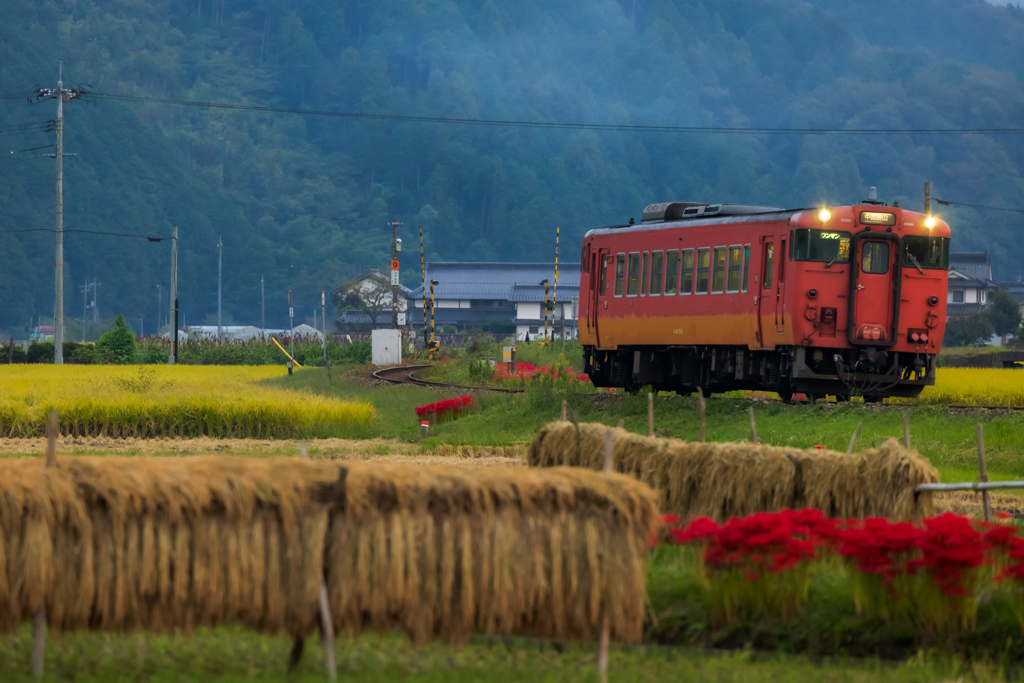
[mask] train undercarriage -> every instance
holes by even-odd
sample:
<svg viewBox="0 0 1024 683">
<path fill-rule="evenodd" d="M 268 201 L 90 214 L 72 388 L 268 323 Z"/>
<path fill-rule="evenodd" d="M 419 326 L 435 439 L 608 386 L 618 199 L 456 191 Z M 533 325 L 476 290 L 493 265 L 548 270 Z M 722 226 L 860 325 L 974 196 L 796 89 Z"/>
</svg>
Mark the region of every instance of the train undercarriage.
<svg viewBox="0 0 1024 683">
<path fill-rule="evenodd" d="M 639 346 L 605 350 L 584 346 L 584 369 L 596 387 L 621 387 L 632 393 L 647 385 L 658 391 L 671 391 L 686 395 L 701 389 L 705 395 L 735 390 L 756 390 L 776 392 L 787 403 L 794 393 L 802 393 L 813 399 L 833 395 L 841 400 L 860 395 L 869 403 L 888 397 L 917 397 L 924 387 L 935 384 L 935 354 L 888 351 L 874 347 L 846 349 L 817 347 L 778 347 L 773 350 L 751 350 L 745 347 L 716 346 L 658 347 Z"/>
</svg>

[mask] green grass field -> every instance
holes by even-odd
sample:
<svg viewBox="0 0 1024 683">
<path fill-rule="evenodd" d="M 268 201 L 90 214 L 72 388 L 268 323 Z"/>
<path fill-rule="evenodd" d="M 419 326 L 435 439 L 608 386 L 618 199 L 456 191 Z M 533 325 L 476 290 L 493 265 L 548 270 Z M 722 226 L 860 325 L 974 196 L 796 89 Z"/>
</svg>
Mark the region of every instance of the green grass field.
<svg viewBox="0 0 1024 683">
<path fill-rule="evenodd" d="M 45 681 L 61 681 L 119 683 L 133 681 L 193 683 L 212 680 L 231 681 L 313 682 L 326 680 L 323 648 L 310 636 L 300 666 L 290 675 L 285 672 L 291 641 L 281 637 L 261 636 L 235 627 L 201 631 L 191 638 L 140 633 L 130 635 L 83 633 L 48 640 Z M 985 683 L 1002 680 L 998 666 L 984 664 L 967 666 L 936 651 L 897 664 L 876 660 L 817 660 L 785 655 L 757 654 L 751 651 L 713 652 L 694 649 L 649 646 L 611 649 L 608 681 L 628 683 L 686 682 L 699 683 L 795 683 L 815 680 L 819 683 L 920 683 L 964 680 Z M 549 643 L 516 639 L 490 639 L 479 637 L 459 649 L 435 643 L 413 648 L 403 636 L 366 635 L 355 639 L 339 638 L 335 645 L 339 680 L 390 683 L 417 681 L 425 683 L 473 683 L 598 681 L 592 645 L 570 644 L 558 651 Z M 16 635 L 0 638 L 0 679 L 6 683 L 30 682 L 31 629 L 24 627 Z"/>
</svg>

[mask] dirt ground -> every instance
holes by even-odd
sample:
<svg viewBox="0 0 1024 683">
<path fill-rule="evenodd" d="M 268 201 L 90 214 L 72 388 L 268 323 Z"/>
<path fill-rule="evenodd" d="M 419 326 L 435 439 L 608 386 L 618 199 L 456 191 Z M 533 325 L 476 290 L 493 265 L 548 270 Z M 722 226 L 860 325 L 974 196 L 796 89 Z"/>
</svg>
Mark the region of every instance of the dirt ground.
<svg viewBox="0 0 1024 683">
<path fill-rule="evenodd" d="M 420 444 L 381 439 L 361 440 L 331 439 L 314 439 L 306 442 L 307 453 L 313 458 L 433 464 L 453 464 L 463 466 L 525 465 L 526 450 L 524 446 L 502 447 L 460 447 L 446 446 L 425 450 Z M 66 437 L 58 440 L 57 454 L 82 455 L 145 455 L 176 456 L 214 454 L 249 456 L 298 456 L 302 442 L 286 440 L 232 439 L 197 438 L 191 439 L 80 438 Z M 26 455 L 43 455 L 47 444 L 44 438 L 31 439 L 0 439 L 0 457 L 14 457 Z"/>
</svg>

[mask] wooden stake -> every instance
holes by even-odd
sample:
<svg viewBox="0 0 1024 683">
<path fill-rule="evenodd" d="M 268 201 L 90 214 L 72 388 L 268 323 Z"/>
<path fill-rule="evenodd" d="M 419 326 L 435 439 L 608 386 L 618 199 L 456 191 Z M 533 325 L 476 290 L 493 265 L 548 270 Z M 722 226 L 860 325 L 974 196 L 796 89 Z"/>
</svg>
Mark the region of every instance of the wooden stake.
<svg viewBox="0 0 1024 683">
<path fill-rule="evenodd" d="M 300 441 L 300 448 L 299 459 L 309 459 L 306 441 Z"/>
<path fill-rule="evenodd" d="M 57 413 L 55 409 L 51 409 L 48 416 L 46 431 L 47 444 L 46 453 L 46 467 L 56 466 L 56 442 L 59 435 Z"/>
<path fill-rule="evenodd" d="M 751 434 L 751 441 L 754 445 L 759 443 L 757 434 L 756 429 L 754 410 L 752 406 L 750 406 L 749 409 L 750 424 Z"/>
<path fill-rule="evenodd" d="M 328 599 L 328 595 L 324 581 L 322 580 L 319 597 L 320 607 L 321 625 L 323 634 L 326 663 L 329 680 L 333 682 L 336 680 L 336 668 L 333 644 L 334 635 L 333 626 Z"/>
<path fill-rule="evenodd" d="M 904 409 L 903 412 L 903 444 L 906 449 L 910 449 L 910 437 L 909 418 L 909 414 L 908 410 Z"/>
<path fill-rule="evenodd" d="M 863 423 L 864 422 L 859 422 L 851 438 L 851 440 L 847 450 L 848 455 L 853 453 L 853 450 L 859 437 Z"/>
<path fill-rule="evenodd" d="M 562 403 L 561 415 L 561 419 L 563 422 L 567 420 L 567 401 L 563 400 Z"/>
<path fill-rule="evenodd" d="M 653 397 L 653 393 L 649 391 L 648 396 L 648 437 L 654 437 L 654 416 Z"/>
<path fill-rule="evenodd" d="M 602 618 L 597 661 L 597 668 L 600 683 L 607 683 L 608 677 L 608 668 L 610 633 L 610 618 L 605 608 Z M 604 462 L 603 473 L 608 474 L 613 473 L 614 435 L 612 429 L 607 429 L 605 434 L 604 453 Z M 623 425 L 621 419 L 619 425 Z"/>
<path fill-rule="evenodd" d="M 698 386 L 697 388 L 699 399 L 699 431 L 698 442 L 703 443 L 705 442 L 706 415 L 706 410 L 705 401 L 702 388 Z"/>
<path fill-rule="evenodd" d="M 32 673 L 34 680 L 41 680 L 43 676 L 45 647 L 46 623 L 45 604 L 41 604 L 34 615 L 33 636 L 33 646 L 31 662 Z M 45 467 L 52 467 L 57 465 L 56 452 L 56 442 L 59 434 L 57 414 L 56 410 L 51 409 L 48 416 L 46 431 L 47 442 Z"/>
<path fill-rule="evenodd" d="M 989 482 L 985 457 L 985 452 L 983 430 L 983 424 L 977 423 L 977 443 L 980 474 L 980 482 Z M 987 490 L 982 491 L 984 517 L 986 522 L 990 521 L 991 515 L 991 508 L 989 494 Z"/>
</svg>

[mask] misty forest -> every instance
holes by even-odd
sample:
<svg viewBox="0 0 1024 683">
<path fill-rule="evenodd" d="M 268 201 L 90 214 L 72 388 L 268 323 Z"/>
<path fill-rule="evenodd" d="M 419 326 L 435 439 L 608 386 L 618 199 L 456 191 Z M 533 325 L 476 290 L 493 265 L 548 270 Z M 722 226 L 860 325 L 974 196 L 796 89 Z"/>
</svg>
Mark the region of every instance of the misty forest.
<svg viewBox="0 0 1024 683">
<path fill-rule="evenodd" d="M 53 99 L 31 105 L 24 96 L 34 88 L 56 86 L 58 60 L 64 60 L 64 82 L 93 94 L 65 105 L 65 166 L 65 229 L 167 237 L 174 222 L 180 227 L 179 294 L 185 324 L 201 324 L 216 312 L 218 237 L 223 237 L 224 320 L 259 325 L 261 277 L 265 279 L 267 326 L 287 325 L 287 290 L 293 290 L 300 321 L 319 307 L 320 295 L 368 268 L 388 266 L 392 217 L 403 223 L 402 283 L 419 284 L 418 227 L 423 226 L 428 260 L 554 260 L 555 226 L 561 226 L 562 260 L 577 261 L 576 246 L 587 229 L 638 219 L 645 203 L 672 200 L 760 204 L 791 208 L 854 203 L 877 185 L 879 199 L 920 211 L 925 180 L 939 199 L 986 206 L 1023 208 L 1024 139 L 1019 135 L 697 133 L 537 128 L 307 115 L 166 104 L 151 99 L 254 105 L 324 112 L 518 121 L 627 125 L 856 129 L 956 129 L 1019 128 L 1024 120 L 1024 10 L 973 0 L 569 0 L 561 2 L 465 0 L 5 0 L 0 34 L 0 250 L 0 331 L 18 334 L 54 307 L 54 159 L 54 132 L 20 132 L 57 116 Z M 166 297 L 170 266 L 170 243 L 69 231 L 65 244 L 65 315 L 78 317 L 84 281 L 98 280 L 101 317 L 122 313 L 131 325 L 156 329 L 158 284 Z M 1024 234 L 1020 213 L 938 206 L 953 229 L 953 251 L 991 251 L 998 279 L 1017 279 Z"/>
</svg>

